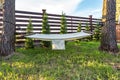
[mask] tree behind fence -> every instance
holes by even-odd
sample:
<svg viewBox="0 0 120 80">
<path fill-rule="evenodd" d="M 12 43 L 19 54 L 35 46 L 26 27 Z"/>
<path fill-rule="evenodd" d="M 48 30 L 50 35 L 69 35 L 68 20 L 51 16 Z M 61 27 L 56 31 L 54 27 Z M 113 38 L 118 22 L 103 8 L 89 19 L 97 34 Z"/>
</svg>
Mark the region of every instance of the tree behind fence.
<svg viewBox="0 0 120 80">
<path fill-rule="evenodd" d="M 29 23 L 29 19 L 30 17 L 32 22 L 33 28 L 33 34 L 36 33 L 41 33 L 42 27 L 42 20 L 43 12 L 36 12 L 24 11 L 20 11 L 16 10 L 15 12 L 16 22 L 16 46 L 24 46 L 25 39 L 24 35 L 26 34 L 26 30 L 27 26 Z M 94 30 L 94 26 L 100 22 L 101 22 L 101 19 L 97 19 L 92 17 L 92 15 L 91 15 L 88 17 L 84 17 L 72 16 L 66 15 L 65 18 L 66 16 L 67 29 L 67 33 L 72 33 L 77 32 L 77 28 L 80 22 L 83 30 L 84 29 L 85 29 L 86 24 L 88 24 L 90 26 L 90 30 L 92 31 Z M 50 26 L 50 32 L 53 34 L 59 34 L 60 32 L 61 19 L 61 15 L 55 14 L 51 14 L 47 13 L 48 17 L 48 22 Z M 2 30 L 2 13 L 0 12 L 1 13 L 0 16 L 0 33 Z M 39 40 L 35 39 L 35 41 L 34 39 L 35 45 L 39 43 Z"/>
</svg>

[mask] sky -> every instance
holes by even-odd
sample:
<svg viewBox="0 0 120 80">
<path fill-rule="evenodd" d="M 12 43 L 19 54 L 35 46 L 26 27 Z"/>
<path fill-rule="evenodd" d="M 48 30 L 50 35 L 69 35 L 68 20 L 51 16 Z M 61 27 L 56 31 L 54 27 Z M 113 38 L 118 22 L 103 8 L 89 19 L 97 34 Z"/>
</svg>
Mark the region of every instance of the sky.
<svg viewBox="0 0 120 80">
<path fill-rule="evenodd" d="M 63 11 L 66 15 L 77 16 L 84 17 L 88 17 L 89 15 L 93 15 L 93 17 L 97 18 L 101 18 L 102 14 L 102 1 L 104 0 L 16 0 L 16 10 L 31 11 L 38 12 L 42 12 L 42 9 L 46 9 L 47 13 L 58 14 L 62 14 Z"/>
</svg>

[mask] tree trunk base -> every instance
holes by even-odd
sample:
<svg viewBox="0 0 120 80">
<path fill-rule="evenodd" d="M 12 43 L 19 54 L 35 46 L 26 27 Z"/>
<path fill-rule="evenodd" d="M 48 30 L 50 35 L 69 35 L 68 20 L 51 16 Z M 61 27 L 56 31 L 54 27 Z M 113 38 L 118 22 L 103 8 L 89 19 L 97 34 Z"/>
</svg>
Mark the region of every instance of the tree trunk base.
<svg viewBox="0 0 120 80">
<path fill-rule="evenodd" d="M 0 60 L 7 60 L 12 57 L 15 53 L 14 51 L 13 53 L 8 55 L 9 56 L 0 56 Z"/>
<path fill-rule="evenodd" d="M 119 52 L 119 49 L 117 47 L 107 46 L 100 46 L 99 49 L 101 51 L 109 52 L 110 53 L 115 54 Z"/>
</svg>

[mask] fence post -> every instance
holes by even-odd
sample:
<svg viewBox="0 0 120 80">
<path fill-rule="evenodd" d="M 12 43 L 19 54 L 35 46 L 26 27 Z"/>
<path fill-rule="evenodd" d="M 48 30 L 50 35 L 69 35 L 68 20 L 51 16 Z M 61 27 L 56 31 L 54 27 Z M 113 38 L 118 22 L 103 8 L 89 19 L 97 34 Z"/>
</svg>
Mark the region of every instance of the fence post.
<svg viewBox="0 0 120 80">
<path fill-rule="evenodd" d="M 46 13 L 46 9 L 42 9 L 42 21 L 45 13 Z M 42 29 L 41 32 L 39 33 L 42 33 Z"/>
<path fill-rule="evenodd" d="M 89 20 L 90 30 L 92 33 L 93 29 L 92 19 L 92 15 L 89 15 Z"/>
<path fill-rule="evenodd" d="M 93 28 L 92 19 L 92 15 L 89 15 L 89 19 L 90 31 L 93 32 Z M 91 34 L 91 41 L 93 37 Z"/>
<path fill-rule="evenodd" d="M 42 9 L 43 16 L 46 12 L 46 9 Z"/>
</svg>

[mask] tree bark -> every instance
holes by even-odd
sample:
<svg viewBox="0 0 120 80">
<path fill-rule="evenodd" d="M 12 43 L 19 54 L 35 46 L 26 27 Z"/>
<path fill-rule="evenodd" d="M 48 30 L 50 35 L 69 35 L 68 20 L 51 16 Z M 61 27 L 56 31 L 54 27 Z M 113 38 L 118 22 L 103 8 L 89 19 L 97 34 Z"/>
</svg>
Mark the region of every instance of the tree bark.
<svg viewBox="0 0 120 80">
<path fill-rule="evenodd" d="M 15 0 L 4 0 L 3 13 L 3 26 L 2 33 L 0 41 L 0 56 L 7 56 L 13 54 L 15 50 Z"/>
<path fill-rule="evenodd" d="M 118 45 L 117 47 L 116 34 L 116 25 L 115 21 L 116 9 L 116 0 L 107 0 L 106 3 L 107 8 L 106 6 L 107 9 L 105 10 L 107 10 L 105 18 L 107 18 L 104 20 L 106 20 L 104 25 L 102 29 L 102 34 L 101 43 L 99 48 L 101 51 L 105 51 L 113 53 L 115 53 L 119 52 Z"/>
</svg>

